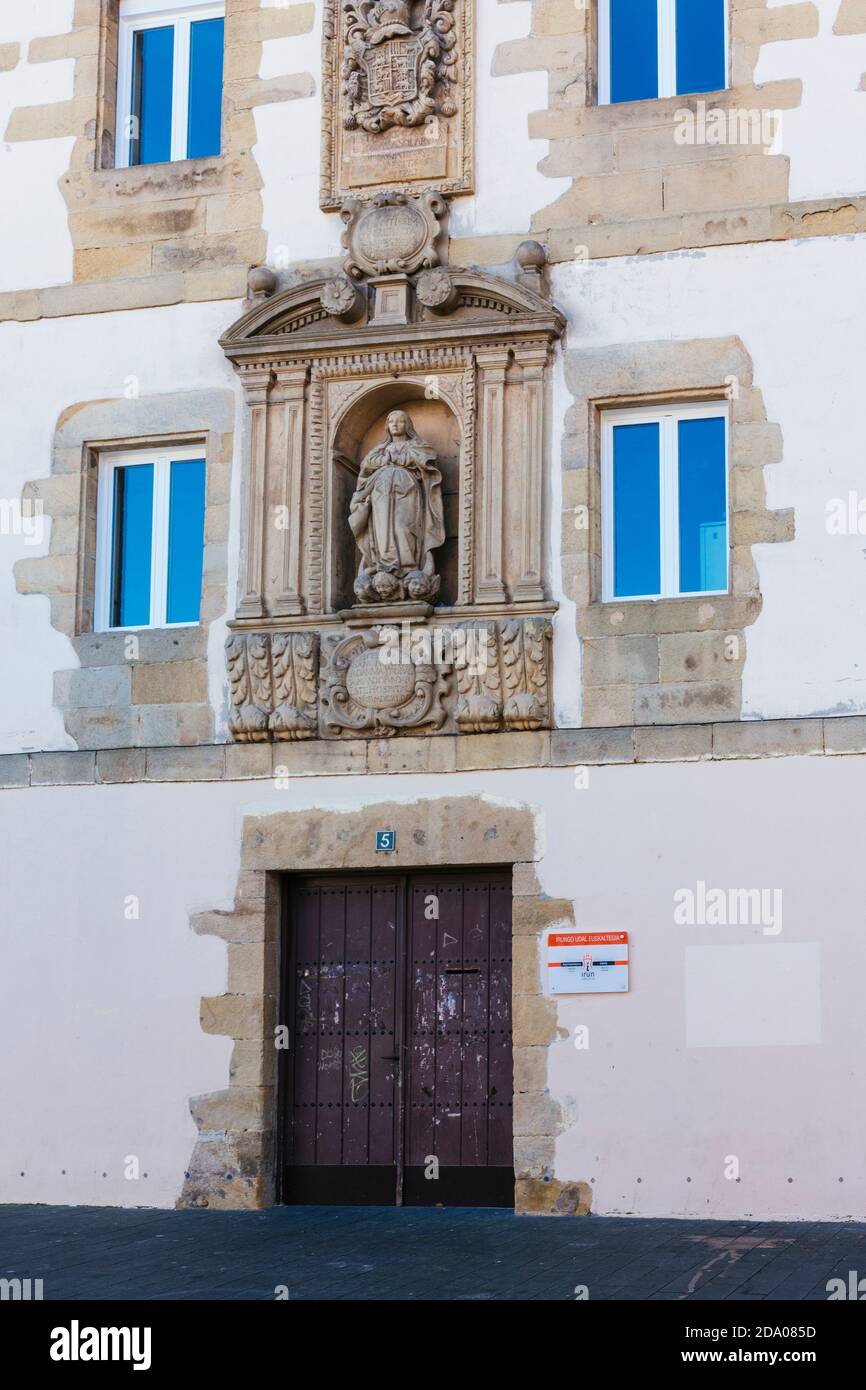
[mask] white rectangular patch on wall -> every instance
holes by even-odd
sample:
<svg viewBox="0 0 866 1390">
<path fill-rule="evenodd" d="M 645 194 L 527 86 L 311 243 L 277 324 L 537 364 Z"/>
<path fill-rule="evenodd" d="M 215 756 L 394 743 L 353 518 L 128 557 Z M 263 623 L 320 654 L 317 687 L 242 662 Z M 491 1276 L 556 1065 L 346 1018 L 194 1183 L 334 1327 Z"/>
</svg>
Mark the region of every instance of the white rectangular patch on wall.
<svg viewBox="0 0 866 1390">
<path fill-rule="evenodd" d="M 554 930 L 549 933 L 547 946 L 548 956 L 549 994 L 554 995 L 573 994 L 591 992 L 626 992 L 628 988 L 628 932 L 587 933 L 559 932 Z"/>
<path fill-rule="evenodd" d="M 808 1045 L 821 1043 L 820 945 L 816 943 L 704 944 L 685 948 L 686 1043 L 689 1048 Z"/>
</svg>

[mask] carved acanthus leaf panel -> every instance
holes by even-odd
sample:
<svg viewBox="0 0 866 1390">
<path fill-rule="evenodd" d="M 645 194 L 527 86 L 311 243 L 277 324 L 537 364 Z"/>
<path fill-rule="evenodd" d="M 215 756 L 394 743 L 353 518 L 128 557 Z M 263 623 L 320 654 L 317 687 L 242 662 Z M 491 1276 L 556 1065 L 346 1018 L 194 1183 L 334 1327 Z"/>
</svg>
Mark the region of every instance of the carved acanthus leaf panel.
<svg viewBox="0 0 866 1390">
<path fill-rule="evenodd" d="M 495 622 L 490 622 L 460 624 L 460 630 L 463 635 L 460 657 L 455 663 L 458 692 L 458 699 L 455 717 L 461 732 L 488 732 L 501 727 L 502 709 L 502 686 L 500 669 L 498 630 Z"/>
<path fill-rule="evenodd" d="M 229 733 L 234 742 L 259 742 L 269 740 L 268 719 L 270 703 L 269 697 L 264 706 L 253 702 L 248 655 L 248 637 L 238 634 L 230 637 L 226 643 L 226 652 L 230 697 Z"/>
<path fill-rule="evenodd" d="M 295 740 L 312 737 L 317 733 L 317 706 L 319 634 L 310 632 L 301 632 L 293 634 L 274 633 L 271 638 L 271 646 L 275 708 L 269 717 L 269 726 L 276 740 Z"/>
<path fill-rule="evenodd" d="M 504 727 L 514 729 L 536 729 L 548 726 L 550 718 L 549 652 L 552 636 L 552 625 L 547 618 L 529 618 L 521 620 L 504 621 L 500 626 L 501 636 L 503 681 L 507 697 L 503 710 Z"/>
<path fill-rule="evenodd" d="M 226 649 L 230 694 L 229 732 L 234 742 L 254 742 L 294 740 L 316 737 L 317 730 L 319 633 L 302 631 L 293 633 L 236 633 L 227 638 Z"/>
<path fill-rule="evenodd" d="M 227 641 L 226 650 L 231 702 L 229 733 L 234 742 L 252 742 L 360 736 L 390 737 L 400 733 L 432 734 L 456 731 L 470 733 L 548 728 L 551 721 L 551 623 L 546 616 L 459 623 L 454 627 L 413 627 L 409 644 L 398 628 L 379 625 L 359 630 L 319 633 L 314 631 L 235 633 Z"/>
</svg>

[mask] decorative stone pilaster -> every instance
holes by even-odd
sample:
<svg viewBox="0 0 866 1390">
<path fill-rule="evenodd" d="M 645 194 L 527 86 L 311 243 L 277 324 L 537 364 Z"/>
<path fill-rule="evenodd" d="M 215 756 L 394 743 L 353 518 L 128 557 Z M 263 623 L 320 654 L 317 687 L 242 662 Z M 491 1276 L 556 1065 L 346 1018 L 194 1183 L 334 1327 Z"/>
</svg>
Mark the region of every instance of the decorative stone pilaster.
<svg viewBox="0 0 866 1390">
<path fill-rule="evenodd" d="M 260 618 L 264 611 L 264 535 L 268 410 L 268 397 L 275 375 L 268 369 L 247 369 L 241 375 L 248 412 L 248 439 L 245 499 L 246 522 L 241 565 L 242 591 L 237 611 L 240 618 Z"/>
<path fill-rule="evenodd" d="M 279 591 L 274 598 L 271 611 L 280 616 L 299 615 L 305 610 L 301 592 L 301 558 L 303 502 L 303 466 L 305 419 L 305 396 L 309 369 L 302 365 L 277 369 L 270 397 L 275 426 L 269 447 L 276 456 L 270 470 L 277 482 L 279 499 L 272 529 L 280 540 L 281 553 L 276 571 L 279 575 Z"/>
<path fill-rule="evenodd" d="M 475 355 L 479 371 L 479 412 L 482 423 L 480 469 L 479 549 L 480 559 L 475 598 L 478 603 L 502 603 L 508 601 L 503 579 L 505 506 L 504 483 L 505 457 L 505 386 L 509 352 L 497 347 Z"/>
</svg>

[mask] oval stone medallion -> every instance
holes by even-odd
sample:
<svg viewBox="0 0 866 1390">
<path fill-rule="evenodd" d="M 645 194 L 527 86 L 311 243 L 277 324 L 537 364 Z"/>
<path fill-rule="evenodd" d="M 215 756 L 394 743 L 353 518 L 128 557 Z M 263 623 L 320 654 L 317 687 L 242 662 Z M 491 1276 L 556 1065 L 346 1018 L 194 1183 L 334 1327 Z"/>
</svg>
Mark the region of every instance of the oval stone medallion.
<svg viewBox="0 0 866 1390">
<path fill-rule="evenodd" d="M 356 233 L 358 250 L 372 263 L 377 264 L 409 260 L 424 248 L 427 238 L 427 226 L 422 215 L 409 205 L 376 208 L 361 218 Z"/>
<path fill-rule="evenodd" d="M 346 675 L 346 687 L 352 699 L 363 707 L 377 710 L 398 707 L 406 703 L 414 694 L 416 682 L 416 667 L 410 663 L 389 664 L 382 661 L 381 655 L 385 648 L 364 649 L 352 659 Z"/>
</svg>

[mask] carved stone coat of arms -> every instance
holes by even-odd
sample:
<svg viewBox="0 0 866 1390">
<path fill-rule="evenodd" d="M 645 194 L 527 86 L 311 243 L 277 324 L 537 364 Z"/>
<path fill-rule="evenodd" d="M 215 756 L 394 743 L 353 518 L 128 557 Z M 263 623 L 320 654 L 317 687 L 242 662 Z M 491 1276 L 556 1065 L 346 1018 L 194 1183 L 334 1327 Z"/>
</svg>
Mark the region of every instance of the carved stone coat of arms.
<svg viewBox="0 0 866 1390">
<path fill-rule="evenodd" d="M 424 0 L 422 5 L 405 0 L 344 0 L 345 42 L 342 75 L 345 104 L 343 123 L 347 130 L 360 128 L 374 134 L 396 126 L 417 126 L 434 119 L 437 115 L 452 116 L 457 108 L 449 89 L 457 79 L 457 39 L 453 12 L 455 0 Z"/>
</svg>

